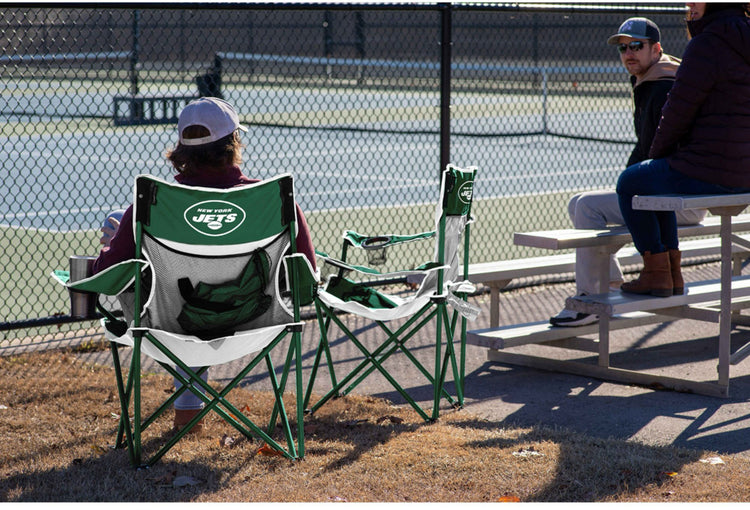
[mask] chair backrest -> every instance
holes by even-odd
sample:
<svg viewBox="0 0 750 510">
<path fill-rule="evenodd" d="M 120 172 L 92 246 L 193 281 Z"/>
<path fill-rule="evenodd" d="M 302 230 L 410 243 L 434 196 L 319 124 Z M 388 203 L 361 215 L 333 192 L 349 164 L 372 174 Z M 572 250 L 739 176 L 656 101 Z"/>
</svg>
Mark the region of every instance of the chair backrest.
<svg viewBox="0 0 750 510">
<path fill-rule="evenodd" d="M 296 214 L 292 175 L 284 175 L 247 186 L 223 189 L 184 186 L 145 175 L 137 176 L 135 185 L 134 222 L 137 258 L 144 257 L 151 262 L 150 282 L 148 276 L 135 283 L 146 289 L 136 295 L 148 296 L 141 306 L 140 325 L 207 338 L 225 336 L 236 331 L 289 322 L 293 315 L 292 304 L 282 294 L 286 273 L 281 262 L 284 255 L 296 252 Z"/>
<path fill-rule="evenodd" d="M 437 229 L 438 235 L 438 248 L 442 243 L 444 250 L 443 257 L 438 256 L 438 261 L 451 265 L 448 279 L 453 281 L 458 273 L 459 258 L 463 256 L 464 263 L 468 265 L 468 257 L 469 237 L 468 233 L 463 236 L 463 245 L 460 244 L 462 235 L 472 220 L 471 212 L 474 190 L 474 182 L 476 175 L 476 166 L 463 169 L 449 165 L 443 173 L 441 185 L 441 202 L 438 207 Z M 464 254 L 458 253 L 462 245 L 464 249 Z M 444 222 L 441 229 L 441 216 Z"/>
<path fill-rule="evenodd" d="M 436 241 L 434 257 L 435 262 L 449 266 L 447 269 L 434 272 L 425 278 L 418 293 L 429 292 L 435 288 L 439 293 L 443 293 L 443 283 L 447 281 L 456 281 L 460 273 L 459 266 L 463 263 L 463 274 L 468 274 L 469 250 L 470 241 L 469 226 L 472 220 L 471 211 L 473 200 L 474 182 L 477 170 L 475 166 L 462 169 L 452 165 L 448 165 L 442 174 L 439 200 L 436 207 Z"/>
</svg>

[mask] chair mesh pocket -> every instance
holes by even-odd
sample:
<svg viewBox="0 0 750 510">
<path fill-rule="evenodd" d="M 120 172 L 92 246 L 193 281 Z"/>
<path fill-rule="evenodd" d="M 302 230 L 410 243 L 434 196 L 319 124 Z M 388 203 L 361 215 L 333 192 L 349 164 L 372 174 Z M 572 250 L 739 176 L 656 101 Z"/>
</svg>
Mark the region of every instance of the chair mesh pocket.
<svg viewBox="0 0 750 510">
<path fill-rule="evenodd" d="M 194 335 L 204 340 L 232 335 L 236 326 L 246 323 L 264 314 L 271 305 L 272 297 L 264 292 L 269 281 L 270 265 L 270 258 L 264 250 L 256 250 L 251 256 L 247 264 L 238 277 L 232 280 L 216 284 L 198 283 L 194 287 L 188 278 L 183 278 L 178 281 L 180 292 L 185 302 L 177 320 L 186 333 Z"/>
</svg>

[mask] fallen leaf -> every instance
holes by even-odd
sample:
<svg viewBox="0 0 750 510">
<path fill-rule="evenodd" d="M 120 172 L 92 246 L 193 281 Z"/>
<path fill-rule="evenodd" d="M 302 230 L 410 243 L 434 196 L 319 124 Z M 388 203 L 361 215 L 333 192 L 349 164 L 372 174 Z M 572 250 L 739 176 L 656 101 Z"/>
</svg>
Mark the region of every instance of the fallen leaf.
<svg viewBox="0 0 750 510">
<path fill-rule="evenodd" d="M 725 464 L 723 460 L 719 457 L 717 456 L 713 456 L 715 457 L 710 457 L 703 459 L 700 460 L 700 462 L 705 463 L 707 463 L 711 465 L 716 465 Z"/>
<path fill-rule="evenodd" d="M 182 475 L 184 476 L 179 476 L 175 478 L 172 484 L 174 488 L 179 488 L 187 486 L 193 486 L 198 485 L 203 483 L 203 481 L 192 477 Z"/>
<path fill-rule="evenodd" d="M 351 420 L 348 420 L 340 422 L 341 425 L 348 428 L 352 428 L 368 422 L 368 419 L 355 419 Z"/>
<path fill-rule="evenodd" d="M 391 415 L 386 415 L 388 416 L 383 416 L 378 418 L 376 421 L 377 424 L 380 424 L 386 421 L 389 421 L 394 424 L 398 424 L 403 423 L 403 419 L 399 417 Z"/>
<path fill-rule="evenodd" d="M 250 407 L 247 404 L 238 410 L 242 413 L 246 414 L 250 412 L 252 412 L 251 411 Z M 239 421 L 238 417 L 234 414 L 233 413 L 229 413 L 229 414 L 234 420 Z"/>
<path fill-rule="evenodd" d="M 677 476 L 678 473 L 676 472 L 671 471 L 667 472 L 662 472 L 662 474 L 670 477 L 674 477 Z"/>
<path fill-rule="evenodd" d="M 544 456 L 544 454 L 540 452 L 535 450 L 533 446 L 527 448 L 523 448 L 516 451 L 512 452 L 512 455 L 515 456 L 524 458 L 536 456 Z"/>
<path fill-rule="evenodd" d="M 220 438 L 219 443 L 219 447 L 232 448 L 235 444 L 235 438 L 232 437 L 225 434 Z"/>
<path fill-rule="evenodd" d="M 103 455 L 107 453 L 108 453 L 108 449 L 99 445 L 91 445 L 90 447 L 93 452 L 99 455 Z"/>
<path fill-rule="evenodd" d="M 176 476 L 176 471 L 172 471 L 151 480 L 158 486 L 169 486 L 173 483 Z"/>
<path fill-rule="evenodd" d="M 497 500 L 499 502 L 521 502 L 520 498 L 514 495 L 506 493 Z"/>
<path fill-rule="evenodd" d="M 281 452 L 273 448 L 266 443 L 264 443 L 257 451 L 258 454 L 266 456 L 281 456 L 282 454 Z"/>
</svg>

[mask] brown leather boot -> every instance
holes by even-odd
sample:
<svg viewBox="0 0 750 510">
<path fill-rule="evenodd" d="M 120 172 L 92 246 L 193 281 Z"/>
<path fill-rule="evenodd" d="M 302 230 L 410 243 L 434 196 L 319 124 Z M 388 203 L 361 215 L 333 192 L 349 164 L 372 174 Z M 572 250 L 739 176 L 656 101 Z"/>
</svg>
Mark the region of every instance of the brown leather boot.
<svg viewBox="0 0 750 510">
<path fill-rule="evenodd" d="M 667 297 L 672 296 L 674 292 L 670 266 L 669 252 L 665 252 L 654 254 L 646 251 L 643 255 L 644 267 L 639 276 L 636 280 L 624 283 L 621 287 L 621 291 L 628 293 L 641 294 L 649 294 L 660 297 Z"/>
<path fill-rule="evenodd" d="M 684 281 L 681 272 L 681 254 L 680 250 L 674 249 L 668 249 L 672 281 L 673 283 L 673 295 L 682 295 L 684 292 Z"/>
</svg>

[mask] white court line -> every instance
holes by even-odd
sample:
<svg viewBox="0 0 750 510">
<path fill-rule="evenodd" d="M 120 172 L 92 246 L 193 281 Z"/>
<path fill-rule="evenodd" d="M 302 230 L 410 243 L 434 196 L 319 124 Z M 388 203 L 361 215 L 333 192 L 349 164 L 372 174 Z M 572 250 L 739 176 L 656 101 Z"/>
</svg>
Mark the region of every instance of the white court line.
<svg viewBox="0 0 750 510">
<path fill-rule="evenodd" d="M 55 215 L 80 213 L 99 212 L 107 211 L 108 212 L 124 208 L 124 207 L 113 206 L 105 208 L 101 207 L 91 208 L 61 209 L 37 212 L 5 214 L 0 213 L 0 218 L 22 219 L 29 218 L 43 217 Z M 6 224 L 0 224 L 0 226 L 6 226 Z"/>
<path fill-rule="evenodd" d="M 0 228 L 3 228 L 15 230 L 31 231 L 47 233 L 67 233 L 84 232 L 88 232 L 96 229 L 94 227 L 85 229 L 76 229 L 74 230 L 70 229 L 64 230 L 53 228 L 43 228 L 30 226 L 26 227 L 16 225 L 12 225 L 7 223 L 0 223 Z"/>
</svg>

